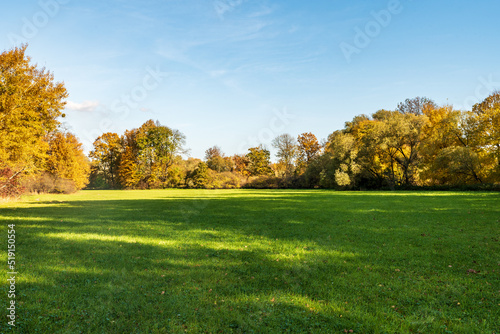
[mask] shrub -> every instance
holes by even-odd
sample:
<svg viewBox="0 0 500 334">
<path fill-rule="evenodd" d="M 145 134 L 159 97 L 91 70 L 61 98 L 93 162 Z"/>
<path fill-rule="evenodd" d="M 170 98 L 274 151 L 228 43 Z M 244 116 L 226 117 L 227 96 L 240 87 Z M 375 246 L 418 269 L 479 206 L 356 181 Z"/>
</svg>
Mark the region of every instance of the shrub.
<svg viewBox="0 0 500 334">
<path fill-rule="evenodd" d="M 224 172 L 220 173 L 216 173 L 212 176 L 211 180 L 212 180 L 211 184 L 212 188 L 221 189 L 233 189 L 240 188 L 246 181 L 246 177 L 240 174 L 232 172 Z"/>
<path fill-rule="evenodd" d="M 244 188 L 265 189 L 276 189 L 280 187 L 281 180 L 279 177 L 271 176 L 260 176 L 252 178 L 244 185 Z"/>
<path fill-rule="evenodd" d="M 47 172 L 45 172 L 36 176 L 26 179 L 23 185 L 28 192 L 37 193 L 61 193 L 68 194 L 76 192 L 77 188 L 74 181 L 67 179 L 61 178 Z"/>
<path fill-rule="evenodd" d="M 16 173 L 10 168 L 7 167 L 0 170 L 0 197 L 17 197 L 21 195 L 25 190 L 19 180 L 20 173 Z"/>
</svg>

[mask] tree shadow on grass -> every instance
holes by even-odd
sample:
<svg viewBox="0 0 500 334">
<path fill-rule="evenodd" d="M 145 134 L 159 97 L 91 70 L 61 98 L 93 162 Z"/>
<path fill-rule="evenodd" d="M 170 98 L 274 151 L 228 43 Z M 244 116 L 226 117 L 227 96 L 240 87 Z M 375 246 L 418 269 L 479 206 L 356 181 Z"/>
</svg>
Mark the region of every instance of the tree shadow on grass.
<svg viewBox="0 0 500 334">
<path fill-rule="evenodd" d="M 258 192 L 259 196 L 245 195 L 225 196 L 193 196 L 141 199 L 47 202 L 14 210 L 0 208 L 0 216 L 17 224 L 20 272 L 29 273 L 30 278 L 20 281 L 18 288 L 22 291 L 20 312 L 25 315 L 19 326 L 29 332 L 41 327 L 55 333 L 69 327 L 91 333 L 106 332 L 110 333 L 133 332 L 138 325 L 141 332 L 233 332 L 238 333 L 325 332 L 349 329 L 367 333 L 380 331 L 382 314 L 394 325 L 404 322 L 404 317 L 418 315 L 424 309 L 421 291 L 402 292 L 403 288 L 422 285 L 419 277 L 435 274 L 466 286 L 456 273 L 444 274 L 433 266 L 444 266 L 449 257 L 435 254 L 436 247 L 458 249 L 464 246 L 448 232 L 468 227 L 469 214 L 462 208 L 471 198 L 454 195 L 424 198 L 409 194 L 404 196 L 384 194 L 382 202 L 379 195 L 351 196 L 328 192 L 289 194 L 281 192 Z M 496 196 L 486 196 L 473 203 L 483 210 L 484 205 L 494 205 Z M 495 209 L 482 214 L 483 221 L 494 222 Z M 430 227 L 448 222 L 453 214 L 457 220 L 434 231 Z M 443 290 L 444 295 L 455 296 L 467 290 Z M 391 306 L 401 300 L 402 293 L 405 299 L 395 311 Z M 439 307 L 449 302 L 431 298 Z M 489 224 L 474 227 L 487 231 Z M 480 259 L 485 262 L 491 258 L 481 254 Z M 424 285 L 423 291 L 434 292 Z M 468 260 L 468 254 L 459 257 Z"/>
</svg>

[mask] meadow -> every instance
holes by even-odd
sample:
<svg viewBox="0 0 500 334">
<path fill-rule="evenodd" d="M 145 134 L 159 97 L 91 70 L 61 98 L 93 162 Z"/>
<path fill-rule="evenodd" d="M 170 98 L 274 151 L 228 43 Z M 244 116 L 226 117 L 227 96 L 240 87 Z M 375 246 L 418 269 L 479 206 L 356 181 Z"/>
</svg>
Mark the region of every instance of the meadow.
<svg viewBox="0 0 500 334">
<path fill-rule="evenodd" d="M 0 206 L 1 234 L 2 245 L 7 245 L 7 224 L 15 224 L 17 281 L 16 286 L 17 317 L 15 330 L 9 327 L 4 316 L 0 324 L 0 333 L 33 333 L 500 333 L 500 194 L 491 192 L 342 192 L 311 190 L 174 190 L 139 191 L 84 191 L 71 195 L 33 195 Z M 7 276 L 7 246 L 0 253 L 2 278 Z M 7 284 L 2 284 L 1 308 L 7 308 Z"/>
</svg>

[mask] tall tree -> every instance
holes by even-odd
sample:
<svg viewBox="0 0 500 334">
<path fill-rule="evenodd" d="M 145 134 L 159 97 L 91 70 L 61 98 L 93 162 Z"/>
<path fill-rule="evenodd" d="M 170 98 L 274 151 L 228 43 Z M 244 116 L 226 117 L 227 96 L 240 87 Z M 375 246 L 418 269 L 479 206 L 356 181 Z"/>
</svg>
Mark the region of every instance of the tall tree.
<svg viewBox="0 0 500 334">
<path fill-rule="evenodd" d="M 273 147 L 277 149 L 277 153 L 276 154 L 279 159 L 279 163 L 284 166 L 284 173 L 287 177 L 292 174 L 295 168 L 294 163 L 297 157 L 298 152 L 297 143 L 295 139 L 291 135 L 287 134 L 282 134 L 274 139 L 272 143 Z"/>
<path fill-rule="evenodd" d="M 124 134 L 121 137 L 122 150 L 123 152 L 119 161 L 118 172 L 118 177 L 121 187 L 126 188 L 133 188 L 137 186 L 140 180 L 139 166 L 138 157 L 138 148 L 136 140 L 137 132 L 137 128 L 132 130 L 126 130 Z"/>
<path fill-rule="evenodd" d="M 211 169 L 218 172 L 231 171 L 232 163 L 230 159 L 226 158 L 224 154 L 221 149 L 217 146 L 213 146 L 205 151 L 205 158 L 207 166 Z"/>
<path fill-rule="evenodd" d="M 82 145 L 74 135 L 68 132 L 64 133 L 58 131 L 50 136 L 49 148 L 46 165 L 46 170 L 57 177 L 71 180 L 74 184 L 76 189 L 80 189 L 87 185 L 90 171 L 90 164 L 83 152 Z"/>
<path fill-rule="evenodd" d="M 309 132 L 310 133 L 303 133 L 299 135 L 297 139 L 298 145 L 298 162 L 299 168 L 303 170 L 314 158 L 318 157 L 321 152 L 321 146 L 317 139 L 315 135 Z"/>
<path fill-rule="evenodd" d="M 473 112 L 479 114 L 486 112 L 486 111 L 500 108 L 500 91 L 495 91 L 486 98 L 481 102 L 474 105 L 472 109 Z"/>
<path fill-rule="evenodd" d="M 361 167 L 357 161 L 358 153 L 358 147 L 355 136 L 341 131 L 336 131 L 329 136 L 326 150 L 328 151 L 334 163 L 335 168 L 335 172 L 334 176 L 336 184 L 340 186 L 350 186 L 354 185 L 354 179 L 361 172 Z M 323 170 L 323 178 L 327 175 L 327 171 Z"/>
<path fill-rule="evenodd" d="M 57 117 L 63 116 L 62 111 L 65 104 L 64 100 L 68 95 L 63 83 L 54 82 L 54 75 L 43 68 L 38 68 L 36 64 L 31 64 L 31 58 L 25 54 L 27 44 L 4 52 L 0 54 L 0 168 L 11 168 L 15 173 L 36 171 L 42 168 L 48 148 L 47 135 L 55 130 L 59 124 Z"/>
<path fill-rule="evenodd" d="M 237 173 L 247 177 L 250 175 L 249 166 L 250 162 L 246 155 L 238 155 L 236 154 L 231 157 L 232 163 L 233 161 L 234 166 L 233 170 Z"/>
<path fill-rule="evenodd" d="M 94 141 L 93 148 L 89 155 L 93 162 L 93 174 L 102 175 L 109 188 L 116 188 L 118 185 L 118 169 L 122 152 L 122 146 L 119 134 L 107 132 L 100 136 Z"/>
<path fill-rule="evenodd" d="M 195 188 L 206 188 L 208 184 L 209 180 L 209 176 L 208 167 L 206 163 L 204 162 L 199 162 L 199 163 L 195 169 L 187 175 L 188 183 L 192 182 L 192 186 Z"/>
<path fill-rule="evenodd" d="M 136 138 L 138 149 L 138 154 L 142 177 L 151 185 L 158 183 L 165 185 L 168 178 L 168 171 L 174 162 L 177 155 L 187 152 L 184 148 L 185 142 L 185 136 L 179 131 L 162 125 L 158 122 L 155 123 L 153 120 L 149 120 L 139 128 Z"/>
<path fill-rule="evenodd" d="M 486 163 L 492 165 L 489 169 L 488 181 L 493 183 L 500 182 L 500 92 L 496 91 L 489 96 L 483 101 L 473 106 L 473 111 L 477 116 L 477 127 L 480 150 L 482 151 Z"/>
<path fill-rule="evenodd" d="M 411 99 L 407 99 L 403 102 L 399 103 L 396 110 L 403 114 L 407 114 L 422 115 L 426 109 L 432 109 L 437 107 L 436 103 L 432 100 L 428 98 L 424 97 L 416 97 Z"/>
<path fill-rule="evenodd" d="M 249 148 L 249 152 L 245 155 L 248 160 L 248 170 L 251 175 L 269 175 L 272 171 L 270 165 L 271 164 L 270 159 L 270 152 L 261 145 L 260 147 Z"/>
</svg>

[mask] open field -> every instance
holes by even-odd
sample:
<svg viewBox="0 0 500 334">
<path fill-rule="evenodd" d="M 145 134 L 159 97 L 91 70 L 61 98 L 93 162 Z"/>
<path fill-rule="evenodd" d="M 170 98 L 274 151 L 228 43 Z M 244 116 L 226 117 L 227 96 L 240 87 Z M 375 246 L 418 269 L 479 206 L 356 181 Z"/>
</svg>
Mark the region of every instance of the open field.
<svg viewBox="0 0 500 334">
<path fill-rule="evenodd" d="M 26 197 L 21 202 L 0 205 L 2 245 L 7 245 L 7 224 L 16 223 L 17 303 L 16 333 L 342 333 L 351 331 L 356 333 L 500 333 L 500 193 L 417 192 L 360 192 L 245 190 L 156 190 L 151 191 L 83 191 L 74 195 L 43 195 Z M 6 277 L 7 247 L 2 247 L 0 272 Z M 1 308 L 7 308 L 7 285 L 2 283 Z M 3 316 L 0 332 L 11 332 Z"/>
</svg>

